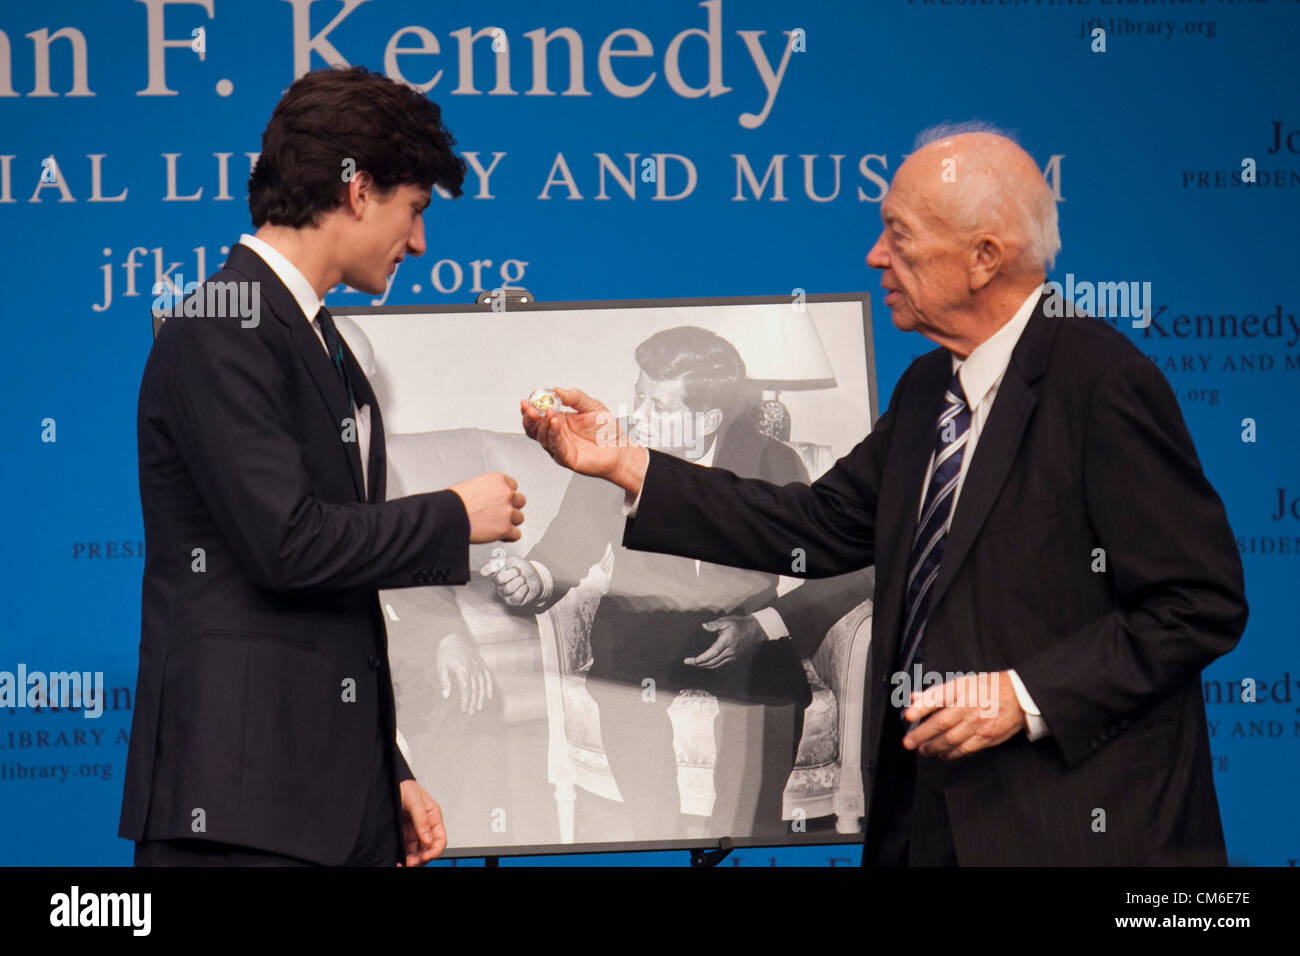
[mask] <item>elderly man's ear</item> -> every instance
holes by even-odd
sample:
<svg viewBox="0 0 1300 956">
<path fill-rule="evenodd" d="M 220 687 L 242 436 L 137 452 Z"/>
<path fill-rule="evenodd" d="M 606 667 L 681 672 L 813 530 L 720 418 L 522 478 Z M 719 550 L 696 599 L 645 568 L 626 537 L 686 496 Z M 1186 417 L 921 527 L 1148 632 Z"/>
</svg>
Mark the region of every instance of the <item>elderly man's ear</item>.
<svg viewBox="0 0 1300 956">
<path fill-rule="evenodd" d="M 984 234 L 977 237 L 971 255 L 970 278 L 970 290 L 973 292 L 983 288 L 1002 270 L 1006 259 L 1004 246 L 996 236 L 989 234 Z"/>
</svg>

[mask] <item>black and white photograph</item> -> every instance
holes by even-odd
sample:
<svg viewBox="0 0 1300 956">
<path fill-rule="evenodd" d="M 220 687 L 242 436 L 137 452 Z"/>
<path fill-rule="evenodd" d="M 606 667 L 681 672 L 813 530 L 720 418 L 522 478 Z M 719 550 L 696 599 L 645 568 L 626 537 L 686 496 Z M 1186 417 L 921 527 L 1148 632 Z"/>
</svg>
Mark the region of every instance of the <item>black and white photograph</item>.
<svg viewBox="0 0 1300 956">
<path fill-rule="evenodd" d="M 799 580 L 803 555 L 791 541 L 791 577 L 728 568 L 699 560 L 625 549 L 621 544 L 627 504 L 620 488 L 561 468 L 518 428 L 519 399 L 559 402 L 551 388 L 573 386 L 607 397 L 627 439 L 705 466 L 782 484 L 813 481 L 869 433 L 877 410 L 867 297 L 825 296 L 571 304 L 491 309 L 362 308 L 337 315 L 335 321 L 385 409 L 389 500 L 441 488 L 463 475 L 497 470 L 514 478 L 529 502 L 519 541 L 470 545 L 470 583 L 382 591 L 397 712 L 398 745 L 414 773 L 438 796 L 447 828 L 449 854 L 549 846 L 640 848 L 707 843 L 725 837 L 751 846 L 860 837 L 863 802 L 860 763 L 863 682 L 871 631 L 874 567 L 834 578 Z M 531 341 L 529 348 L 502 350 L 502 341 Z"/>
</svg>

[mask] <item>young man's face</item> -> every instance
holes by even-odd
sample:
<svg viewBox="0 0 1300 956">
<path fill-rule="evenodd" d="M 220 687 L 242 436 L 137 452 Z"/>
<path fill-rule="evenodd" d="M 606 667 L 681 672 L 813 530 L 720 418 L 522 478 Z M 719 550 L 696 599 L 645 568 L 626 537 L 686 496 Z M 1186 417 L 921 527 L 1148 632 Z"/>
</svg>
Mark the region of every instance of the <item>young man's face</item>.
<svg viewBox="0 0 1300 956">
<path fill-rule="evenodd" d="M 400 184 L 385 195 L 368 182 L 355 188 L 350 200 L 357 215 L 350 220 L 345 238 L 346 246 L 341 250 L 343 281 L 353 288 L 372 294 L 382 294 L 398 264 L 406 254 L 421 256 L 426 249 L 422 214 L 429 204 L 431 196 L 429 188 Z"/>
</svg>

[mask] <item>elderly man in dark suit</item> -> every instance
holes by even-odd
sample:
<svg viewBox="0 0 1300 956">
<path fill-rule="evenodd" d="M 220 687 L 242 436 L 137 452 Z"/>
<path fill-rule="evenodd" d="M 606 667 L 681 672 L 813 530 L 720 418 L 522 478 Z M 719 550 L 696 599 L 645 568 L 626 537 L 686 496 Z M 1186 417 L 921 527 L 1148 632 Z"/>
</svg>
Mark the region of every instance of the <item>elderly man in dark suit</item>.
<svg viewBox="0 0 1300 956">
<path fill-rule="evenodd" d="M 792 548 L 804 549 L 808 576 L 825 576 L 876 563 L 875 614 L 863 756 L 869 804 L 862 862 L 875 865 L 1224 864 L 1226 855 L 1212 772 L 1199 673 L 1238 642 L 1248 616 L 1241 564 L 1221 501 L 1205 477 L 1174 396 L 1155 366 L 1105 321 L 1064 312 L 1045 290 L 1044 279 L 1060 246 L 1054 200 L 1034 161 L 1016 143 L 990 130 L 957 130 L 924 137 L 899 170 L 881 208 L 884 228 L 866 262 L 879 270 L 896 327 L 920 332 L 940 346 L 910 364 L 873 432 L 810 487 L 747 479 L 604 438 L 608 411 L 577 390 L 559 394 L 578 414 L 542 414 L 522 403 L 524 426 L 562 464 L 623 487 L 631 510 L 624 545 L 787 574 Z"/>
<path fill-rule="evenodd" d="M 470 541 L 517 540 L 523 502 L 512 479 L 500 474 L 478 475 L 439 491 L 386 501 L 384 432 L 376 395 L 321 300 L 339 283 L 379 295 L 402 257 L 425 252 L 422 216 L 435 184 L 459 196 L 464 170 L 436 105 L 407 87 L 357 68 L 313 72 L 295 82 L 274 109 L 248 189 L 255 234 L 242 236 L 223 267 L 160 329 L 144 370 L 138 408 L 139 478 L 146 542 L 139 672 L 119 834 L 136 842 L 137 865 L 418 865 L 438 854 L 447 842 L 438 805 L 416 782 L 396 746 L 392 687 L 378 589 L 466 582 Z"/>
</svg>

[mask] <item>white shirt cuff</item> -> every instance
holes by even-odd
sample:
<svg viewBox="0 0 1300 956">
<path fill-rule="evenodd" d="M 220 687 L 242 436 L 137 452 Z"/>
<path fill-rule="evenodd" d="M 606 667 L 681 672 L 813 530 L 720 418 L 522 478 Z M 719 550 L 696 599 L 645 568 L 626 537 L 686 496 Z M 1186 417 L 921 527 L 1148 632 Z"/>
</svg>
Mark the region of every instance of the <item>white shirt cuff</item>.
<svg viewBox="0 0 1300 956">
<path fill-rule="evenodd" d="M 395 735 L 397 748 L 398 748 L 409 767 L 414 763 L 409 747 L 404 737 L 398 728 Z"/>
<path fill-rule="evenodd" d="M 767 640 L 772 641 L 788 636 L 789 632 L 779 612 L 774 607 L 764 607 L 752 615 L 766 635 Z"/>
<path fill-rule="evenodd" d="M 549 599 L 553 592 L 554 584 L 553 577 L 547 568 L 538 562 L 530 559 L 529 562 L 536 571 L 541 579 L 543 585 L 542 592 L 537 599 L 537 603 L 542 603 Z"/>
<path fill-rule="evenodd" d="M 642 486 L 634 497 L 631 493 L 625 493 L 625 497 L 623 505 L 623 512 L 626 517 L 635 518 L 644 484 L 643 479 Z M 646 464 L 646 470 L 648 470 L 649 460 L 649 451 L 645 448 Z"/>
<path fill-rule="evenodd" d="M 1036 705 L 1014 669 L 1010 669 L 1008 674 L 1019 703 L 1026 716 L 1027 736 L 1030 741 L 1035 741 L 1051 734 L 1051 730 L 1041 715 L 1041 711 Z"/>
</svg>

